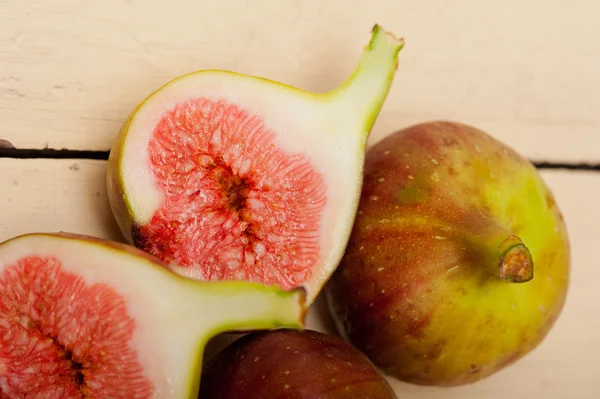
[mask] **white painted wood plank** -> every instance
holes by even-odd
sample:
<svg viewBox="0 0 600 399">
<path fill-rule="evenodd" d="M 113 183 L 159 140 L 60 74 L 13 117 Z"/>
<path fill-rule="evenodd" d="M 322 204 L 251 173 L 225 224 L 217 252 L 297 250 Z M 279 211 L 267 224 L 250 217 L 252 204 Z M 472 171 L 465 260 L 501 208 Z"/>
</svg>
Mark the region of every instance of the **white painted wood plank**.
<svg viewBox="0 0 600 399">
<path fill-rule="evenodd" d="M 64 231 L 90 235 L 120 241 L 122 238 L 109 207 L 106 193 L 105 180 L 106 161 L 56 160 L 17 160 L 0 158 L 0 241 L 19 235 L 37 231 L 42 232 L 51 232 Z"/>
<path fill-rule="evenodd" d="M 500 2 L 469 0 L 394 0 L 352 1 L 290 0 L 251 2 L 244 0 L 170 0 L 109 0 L 90 2 L 75 0 L 0 0 L 0 137 L 19 147 L 107 150 L 123 120 L 139 101 L 160 85 L 177 76 L 197 69 L 218 68 L 263 76 L 311 90 L 324 91 L 336 85 L 350 73 L 375 21 L 407 39 L 396 81 L 373 132 L 372 140 L 405 126 L 430 119 L 454 119 L 479 126 L 533 159 L 600 162 L 600 23 L 600 3 L 593 0 L 508 0 Z"/>
<path fill-rule="evenodd" d="M 600 395 L 600 386 L 596 383 L 597 361 L 600 351 L 600 295 L 598 289 L 600 278 L 600 262 L 595 251 L 600 238 L 600 213 L 596 199 L 600 192 L 600 173 L 574 173 L 553 171 L 542 174 L 555 194 L 569 228 L 573 257 L 572 280 L 568 299 L 563 313 L 548 337 L 538 349 L 509 368 L 479 383 L 470 386 L 450 389 L 423 388 L 390 380 L 400 398 L 425 399 L 559 399 L 570 397 L 581 399 L 597 399 Z M 56 231 L 61 230 L 93 235 L 109 239 L 122 240 L 107 205 L 104 181 L 105 163 L 92 161 L 48 160 L 20 160 L 0 159 L 0 241 L 21 234 L 36 231 Z M 308 327 L 330 332 L 327 313 L 323 311 L 322 302 L 317 302 L 309 314 Z M 227 339 L 220 337 L 208 352 L 210 356 Z"/>
</svg>

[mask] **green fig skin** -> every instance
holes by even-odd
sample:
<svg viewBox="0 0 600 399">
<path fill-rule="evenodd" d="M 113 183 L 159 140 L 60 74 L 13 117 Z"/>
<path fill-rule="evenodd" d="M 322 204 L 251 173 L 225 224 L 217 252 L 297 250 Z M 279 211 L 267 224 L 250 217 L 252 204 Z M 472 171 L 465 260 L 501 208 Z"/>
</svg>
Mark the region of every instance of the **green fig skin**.
<svg viewBox="0 0 600 399">
<path fill-rule="evenodd" d="M 313 330 L 301 330 L 281 329 L 266 333 L 258 332 L 244 336 L 227 347 L 204 367 L 199 399 L 205 399 L 344 399 L 396 399 L 395 395 L 386 381 L 364 354 L 343 340 Z"/>
<path fill-rule="evenodd" d="M 368 150 L 362 194 L 356 220 L 343 260 L 327 286 L 327 299 L 341 334 L 362 351 L 387 374 L 409 383 L 444 386 L 470 383 L 483 379 L 521 358 L 541 343 L 563 309 L 569 283 L 570 249 L 564 222 L 553 196 L 538 174 L 534 166 L 511 149 L 480 130 L 463 124 L 441 121 L 415 125 L 388 136 Z"/>
</svg>

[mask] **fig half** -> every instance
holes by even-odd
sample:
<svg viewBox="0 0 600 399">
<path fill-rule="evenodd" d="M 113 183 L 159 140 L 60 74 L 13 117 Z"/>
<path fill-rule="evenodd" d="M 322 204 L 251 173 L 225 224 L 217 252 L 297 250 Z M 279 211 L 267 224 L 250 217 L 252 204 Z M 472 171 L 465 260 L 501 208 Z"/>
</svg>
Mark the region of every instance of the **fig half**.
<svg viewBox="0 0 600 399">
<path fill-rule="evenodd" d="M 277 285 L 282 288 L 303 287 L 307 290 L 307 304 L 312 302 L 337 265 L 343 253 L 354 219 L 360 193 L 365 147 L 370 131 L 391 86 L 403 41 L 375 25 L 370 43 L 366 48 L 353 74 L 339 88 L 324 94 L 314 94 L 266 79 L 223 71 L 199 71 L 173 80 L 149 96 L 132 113 L 120 132 L 111 151 L 108 169 L 108 191 L 112 210 L 125 237 L 130 243 L 159 258 L 179 273 L 199 280 L 246 280 Z"/>
<path fill-rule="evenodd" d="M 304 313 L 302 289 L 286 292 L 278 288 L 247 282 L 201 282 L 188 279 L 171 272 L 157 260 L 132 247 L 82 236 L 34 234 L 15 238 L 0 245 L 0 397 L 5 398 L 171 398 L 195 398 L 198 393 L 203 347 L 212 336 L 227 330 L 266 329 L 280 327 L 301 328 Z"/>
</svg>

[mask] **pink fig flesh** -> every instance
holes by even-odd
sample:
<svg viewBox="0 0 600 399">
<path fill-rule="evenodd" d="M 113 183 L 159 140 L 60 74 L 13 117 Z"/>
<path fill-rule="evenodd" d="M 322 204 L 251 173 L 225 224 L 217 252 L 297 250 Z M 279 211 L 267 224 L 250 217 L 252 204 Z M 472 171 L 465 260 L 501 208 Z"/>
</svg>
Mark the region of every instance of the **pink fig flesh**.
<svg viewBox="0 0 600 399">
<path fill-rule="evenodd" d="M 82 277 L 64 270 L 60 258 L 28 256 L 6 266 L 0 274 L 0 392 L 8 398 L 34 397 L 55 398 L 111 397 L 116 398 L 145 398 L 153 396 L 154 387 L 147 377 L 134 349 L 130 344 L 136 325 L 128 310 L 125 298 L 107 284 L 101 283 L 88 284 Z"/>
<path fill-rule="evenodd" d="M 163 204 L 154 214 L 151 221 L 134 232 L 135 245 L 168 263 L 190 270 L 186 273 L 201 280 L 256 280 L 288 289 L 299 286 L 311 277 L 311 269 L 319 258 L 319 242 L 320 215 L 327 200 L 324 180 L 303 154 L 287 154 L 275 145 L 275 134 L 257 117 L 230 103 L 205 99 L 194 99 L 176 107 L 163 115 L 155 128 L 148 146 L 152 174 L 164 196 Z"/>
</svg>

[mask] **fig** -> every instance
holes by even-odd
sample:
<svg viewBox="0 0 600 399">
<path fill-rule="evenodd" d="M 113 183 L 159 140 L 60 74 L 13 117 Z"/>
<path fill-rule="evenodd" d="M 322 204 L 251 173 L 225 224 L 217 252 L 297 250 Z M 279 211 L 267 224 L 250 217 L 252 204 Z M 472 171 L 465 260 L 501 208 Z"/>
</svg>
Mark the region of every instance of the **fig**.
<svg viewBox="0 0 600 399">
<path fill-rule="evenodd" d="M 191 280 L 172 272 L 156 259 L 137 249 L 125 245 L 83 236 L 64 234 L 31 234 L 0 243 L 0 398 L 180 398 L 197 397 L 204 345 L 214 334 L 231 329 L 239 330 L 301 327 L 304 314 L 302 289 L 287 291 L 257 283 L 228 281 L 204 282 Z"/>
<path fill-rule="evenodd" d="M 392 399 L 397 398 L 384 378 L 363 353 L 343 340 L 312 330 L 296 330 L 282 329 L 277 331 L 257 332 L 246 335 L 235 341 L 207 363 L 204 369 L 199 399 L 279 399 L 284 399 Z"/>
<path fill-rule="evenodd" d="M 284 289 L 303 287 L 307 293 L 307 304 L 311 304 L 341 258 L 353 223 L 360 193 L 365 147 L 370 131 L 391 86 L 403 41 L 375 25 L 371 40 L 352 75 L 337 88 L 327 93 L 315 94 L 262 78 L 224 71 L 199 71 L 175 79 L 153 93 L 133 111 L 119 133 L 111 149 L 107 177 L 108 193 L 112 210 L 123 234 L 129 243 L 157 257 L 179 273 L 198 280 L 244 280 L 276 285 Z"/>
<path fill-rule="evenodd" d="M 473 126 L 446 121 L 432 121 L 411 126 L 390 135 L 370 148 L 366 157 L 364 184 L 356 221 L 343 260 L 327 288 L 326 297 L 341 334 L 361 350 L 386 373 L 406 382 L 429 385 L 459 385 L 481 380 L 525 356 L 544 339 L 561 312 L 569 285 L 570 249 L 566 228 L 555 199 L 533 165 L 508 146 Z"/>
</svg>

